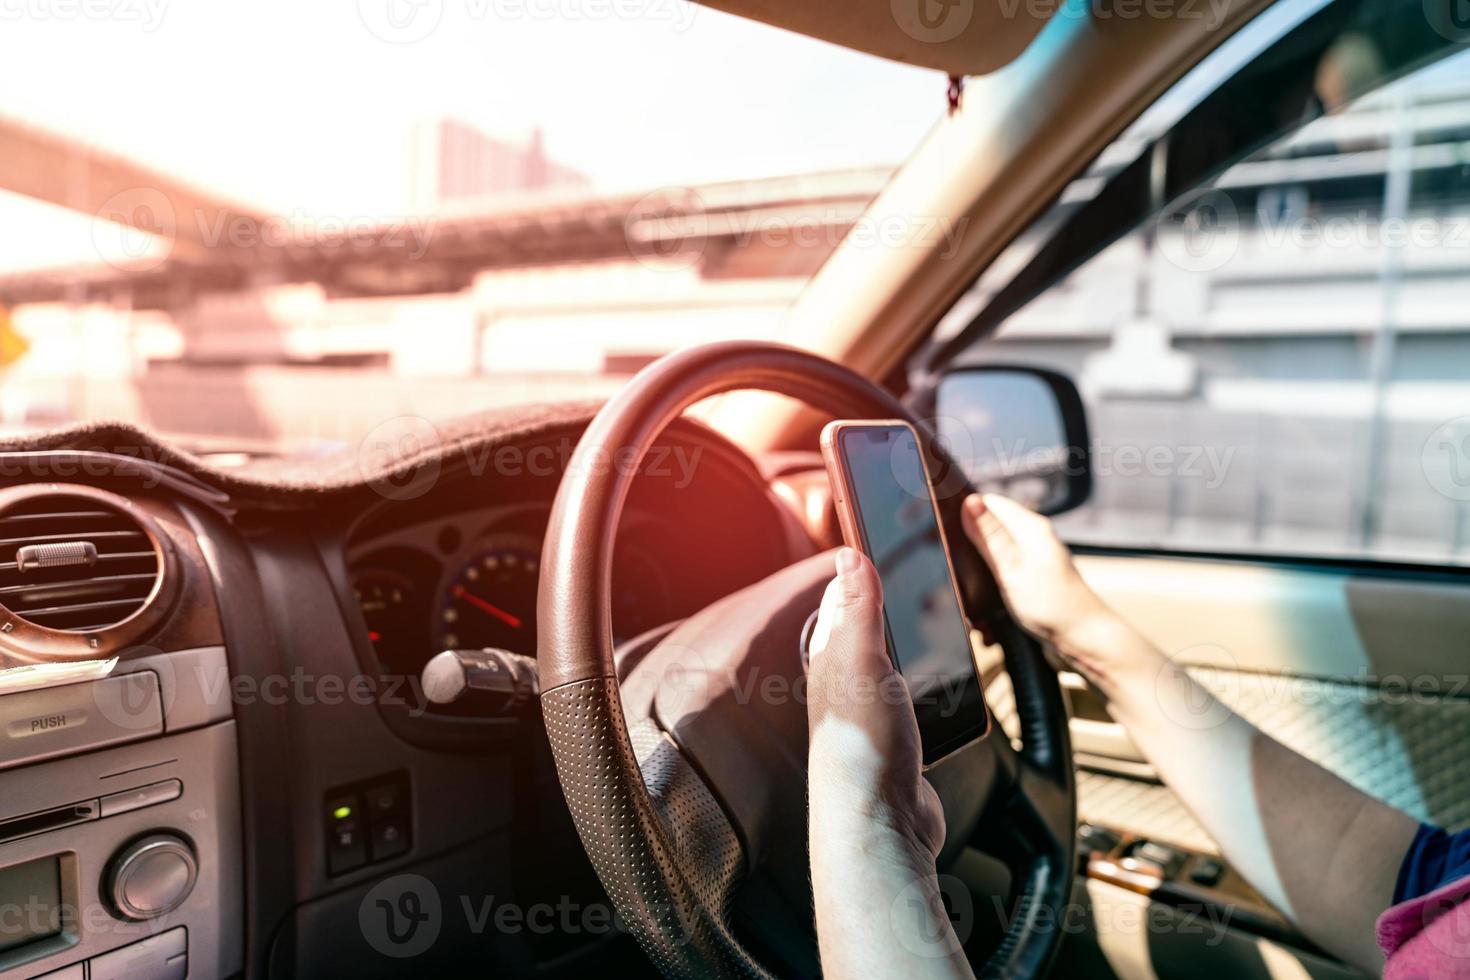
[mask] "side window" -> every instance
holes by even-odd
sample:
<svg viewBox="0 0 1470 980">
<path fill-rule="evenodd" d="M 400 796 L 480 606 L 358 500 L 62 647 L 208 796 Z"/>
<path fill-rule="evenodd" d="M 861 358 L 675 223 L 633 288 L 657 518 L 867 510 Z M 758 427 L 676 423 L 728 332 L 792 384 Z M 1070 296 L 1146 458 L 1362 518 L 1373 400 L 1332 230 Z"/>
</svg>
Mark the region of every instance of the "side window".
<svg viewBox="0 0 1470 980">
<path fill-rule="evenodd" d="M 997 332 L 965 353 L 965 361 L 1029 363 L 1061 370 L 1076 380 L 1088 406 L 1097 479 L 1091 503 L 1058 521 L 1072 542 L 1116 546 L 1470 564 L 1470 56 L 1457 54 L 1350 102 L 1267 146 L 1106 248 L 1003 322 Z M 1033 250 L 1056 222 L 1045 220 L 1013 249 Z M 1059 208 L 1089 193 L 1085 180 L 1074 183 Z"/>
</svg>

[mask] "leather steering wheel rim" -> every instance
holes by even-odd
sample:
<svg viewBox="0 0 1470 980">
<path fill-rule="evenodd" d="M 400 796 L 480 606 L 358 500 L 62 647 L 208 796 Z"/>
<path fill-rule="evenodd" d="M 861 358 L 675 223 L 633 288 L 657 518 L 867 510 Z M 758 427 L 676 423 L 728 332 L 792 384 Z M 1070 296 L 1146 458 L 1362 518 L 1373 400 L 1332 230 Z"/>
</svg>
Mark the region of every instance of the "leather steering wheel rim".
<svg viewBox="0 0 1470 980">
<path fill-rule="evenodd" d="M 619 518 L 640 464 L 662 431 L 692 404 L 719 393 L 750 388 L 788 395 L 835 417 L 908 419 L 934 458 L 949 462 L 925 426 L 887 392 L 846 368 L 794 347 L 756 342 L 725 342 L 693 348 L 662 358 L 635 376 L 593 419 L 570 459 L 553 506 L 543 549 L 538 600 L 538 652 L 542 711 L 560 784 L 583 845 L 618 914 L 663 976 L 769 976 L 729 926 L 728 893 L 744 869 L 740 844 L 714 797 L 689 766 L 658 762 L 661 793 L 651 794 L 646 732 L 637 751 L 624 719 L 613 655 L 610 579 Z M 1075 795 L 1061 687 L 1032 640 L 1012 625 L 990 620 L 1005 649 L 1022 729 L 1022 749 L 1012 757 L 1008 743 L 999 749 L 1023 804 L 1008 806 L 1006 819 L 1025 823 L 1036 832 L 1023 835 L 1028 851 L 1008 929 L 981 975 L 1036 976 L 1047 966 L 1062 931 L 1055 927 L 1070 896 L 1075 842 Z M 968 609 L 1000 609 L 978 554 L 957 548 L 955 571 Z M 951 540 L 961 540 L 959 468 L 948 465 L 949 492 L 940 494 L 941 517 Z M 690 850 L 691 825 L 703 832 L 698 854 Z"/>
</svg>

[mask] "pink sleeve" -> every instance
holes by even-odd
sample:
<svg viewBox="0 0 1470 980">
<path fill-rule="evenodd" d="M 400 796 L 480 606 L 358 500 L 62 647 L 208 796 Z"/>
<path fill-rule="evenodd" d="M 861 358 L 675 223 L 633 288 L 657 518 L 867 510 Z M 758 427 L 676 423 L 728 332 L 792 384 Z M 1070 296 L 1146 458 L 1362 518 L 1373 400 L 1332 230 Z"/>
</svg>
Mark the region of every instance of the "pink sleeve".
<svg viewBox="0 0 1470 980">
<path fill-rule="evenodd" d="M 1423 896 L 1392 906 L 1379 917 L 1376 928 L 1378 944 L 1387 957 L 1384 980 L 1470 980 L 1470 903 L 1464 900 L 1470 896 L 1470 876 L 1451 883 Z"/>
</svg>

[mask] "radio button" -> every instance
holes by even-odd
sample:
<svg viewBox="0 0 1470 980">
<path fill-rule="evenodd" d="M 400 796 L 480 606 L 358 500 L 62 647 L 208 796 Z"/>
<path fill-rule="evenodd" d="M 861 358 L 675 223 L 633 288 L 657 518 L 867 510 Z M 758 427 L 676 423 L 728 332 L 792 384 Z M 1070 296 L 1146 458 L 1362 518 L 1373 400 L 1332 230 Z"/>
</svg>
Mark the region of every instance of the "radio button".
<svg viewBox="0 0 1470 980">
<path fill-rule="evenodd" d="M 177 927 L 158 935 L 93 958 L 89 963 L 91 980 L 136 980 L 145 976 L 151 980 L 184 980 L 188 973 L 187 934 L 185 927 Z"/>
<path fill-rule="evenodd" d="M 6 720 L 0 731 L 0 769 L 162 734 L 163 722 L 158 675 L 150 671 L 138 671 L 93 681 L 0 696 L 0 712 Z"/>
<path fill-rule="evenodd" d="M 179 779 L 171 779 L 150 784 L 136 789 L 119 792 L 102 797 L 100 801 L 100 813 L 102 817 L 108 817 L 176 799 L 182 794 L 182 785 Z"/>
<path fill-rule="evenodd" d="M 192 849 L 186 841 L 172 834 L 160 833 L 147 836 L 125 847 L 114 860 L 105 881 L 105 893 L 118 913 L 126 919 L 141 921 L 158 917 L 176 909 L 187 899 L 197 879 L 198 865 Z"/>
<path fill-rule="evenodd" d="M 335 876 L 358 868 L 367 863 L 367 846 L 358 794 L 351 793 L 331 797 L 326 801 L 327 817 L 326 834 L 328 873 Z"/>
</svg>

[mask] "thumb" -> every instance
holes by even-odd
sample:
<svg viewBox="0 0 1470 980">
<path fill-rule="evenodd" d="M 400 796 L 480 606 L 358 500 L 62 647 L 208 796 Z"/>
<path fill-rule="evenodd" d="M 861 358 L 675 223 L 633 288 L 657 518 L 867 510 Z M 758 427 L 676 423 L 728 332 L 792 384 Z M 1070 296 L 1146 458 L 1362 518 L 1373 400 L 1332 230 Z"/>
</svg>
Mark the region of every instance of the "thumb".
<svg viewBox="0 0 1470 980">
<path fill-rule="evenodd" d="M 810 645 L 811 660 L 814 667 L 821 663 L 824 669 L 840 668 L 844 670 L 887 673 L 890 667 L 887 656 L 882 617 L 882 589 L 877 573 L 869 560 L 852 548 L 841 548 L 836 557 L 836 576 L 825 589 Z"/>
</svg>

